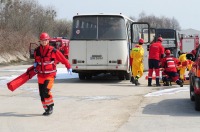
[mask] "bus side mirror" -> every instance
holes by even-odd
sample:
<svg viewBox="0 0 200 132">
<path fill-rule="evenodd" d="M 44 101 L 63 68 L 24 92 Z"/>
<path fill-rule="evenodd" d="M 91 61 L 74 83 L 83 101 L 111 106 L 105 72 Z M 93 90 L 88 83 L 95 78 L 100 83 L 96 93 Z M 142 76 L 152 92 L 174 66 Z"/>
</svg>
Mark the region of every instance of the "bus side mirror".
<svg viewBox="0 0 200 132">
<path fill-rule="evenodd" d="M 186 57 L 188 60 L 195 61 L 195 56 L 194 58 L 193 54 L 186 54 Z"/>
</svg>

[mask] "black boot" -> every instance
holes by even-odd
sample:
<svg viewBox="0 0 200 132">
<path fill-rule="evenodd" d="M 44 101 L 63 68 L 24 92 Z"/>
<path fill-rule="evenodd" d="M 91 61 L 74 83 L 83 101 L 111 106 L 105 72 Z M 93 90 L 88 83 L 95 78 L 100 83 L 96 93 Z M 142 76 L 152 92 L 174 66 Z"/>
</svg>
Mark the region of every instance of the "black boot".
<svg viewBox="0 0 200 132">
<path fill-rule="evenodd" d="M 135 80 L 133 76 L 132 75 L 130 82 L 132 82 L 133 85 L 135 82 Z"/>
<path fill-rule="evenodd" d="M 159 78 L 156 78 L 156 86 L 161 86 L 159 82 Z"/>
<path fill-rule="evenodd" d="M 179 86 L 180 84 L 180 87 L 183 87 L 183 82 L 181 80 L 177 80 L 176 82 Z"/>
<path fill-rule="evenodd" d="M 139 80 L 135 80 L 135 84 L 136 86 L 141 84 L 137 81 Z"/>
<path fill-rule="evenodd" d="M 164 82 L 163 86 L 170 86 L 169 82 L 167 81 L 165 82 Z"/>
<path fill-rule="evenodd" d="M 51 105 L 52 106 L 46 106 L 49 108 L 46 110 L 45 111 L 43 114 L 45 116 L 51 115 L 53 112 L 53 106 Z"/>
<path fill-rule="evenodd" d="M 152 78 L 148 78 L 148 86 L 152 86 Z"/>
<path fill-rule="evenodd" d="M 165 75 L 163 78 L 162 76 L 163 86 L 169 86 L 169 83 Z"/>
</svg>

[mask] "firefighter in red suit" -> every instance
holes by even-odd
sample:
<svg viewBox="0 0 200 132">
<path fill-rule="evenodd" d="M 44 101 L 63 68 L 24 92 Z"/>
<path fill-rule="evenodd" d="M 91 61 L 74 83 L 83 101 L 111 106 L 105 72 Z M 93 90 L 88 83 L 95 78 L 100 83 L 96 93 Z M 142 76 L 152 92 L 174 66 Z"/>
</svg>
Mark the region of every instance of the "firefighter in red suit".
<svg viewBox="0 0 200 132">
<path fill-rule="evenodd" d="M 182 87 L 183 87 L 183 83 L 179 78 L 179 74 L 177 72 L 177 67 L 176 67 L 179 62 L 180 61 L 176 58 L 170 56 L 171 53 L 170 50 L 166 50 L 165 53 L 166 56 L 161 60 L 161 66 L 163 69 L 162 77 L 164 84 L 164 86 L 169 86 L 169 79 L 170 79 L 175 82 Z"/>
<path fill-rule="evenodd" d="M 37 47 L 34 52 L 34 56 L 35 62 L 34 64 L 35 70 L 37 73 L 39 89 L 39 92 L 42 104 L 45 111 L 43 114 L 44 116 L 52 114 L 53 110 L 54 103 L 52 93 L 51 95 L 51 90 L 53 86 L 55 77 L 56 75 L 56 66 L 57 62 L 60 62 L 65 65 L 65 66 L 68 70 L 68 72 L 72 73 L 72 71 L 70 63 L 68 61 L 59 50 L 57 50 L 53 47 L 49 45 L 49 40 L 50 38 L 48 34 L 44 32 L 45 33 L 41 33 L 40 38 L 40 46 Z"/>
<path fill-rule="evenodd" d="M 149 66 L 148 77 L 148 86 L 152 86 L 152 78 L 153 70 L 155 70 L 156 76 L 156 86 L 161 86 L 159 82 L 160 75 L 159 64 L 162 57 L 163 59 L 164 53 L 164 47 L 162 45 L 162 41 L 163 41 L 162 37 L 158 37 L 157 42 L 151 44 L 149 48 L 149 55 L 148 62 Z"/>
</svg>

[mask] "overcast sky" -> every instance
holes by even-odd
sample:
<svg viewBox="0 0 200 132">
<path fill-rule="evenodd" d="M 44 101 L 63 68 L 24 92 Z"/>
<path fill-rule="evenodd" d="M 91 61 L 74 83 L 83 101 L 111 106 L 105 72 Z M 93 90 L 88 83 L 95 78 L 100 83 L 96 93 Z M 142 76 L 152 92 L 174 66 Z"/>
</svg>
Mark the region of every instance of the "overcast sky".
<svg viewBox="0 0 200 132">
<path fill-rule="evenodd" d="M 173 18 L 177 19 L 182 29 L 186 29 L 190 28 L 198 30 L 200 30 L 200 0 L 164 0 L 166 1 L 160 0 L 38 0 L 39 4 L 46 7 L 51 6 L 55 8 L 53 9 L 56 9 L 59 20 L 61 18 L 69 20 L 72 20 L 72 17 L 78 13 L 80 14 L 97 13 L 121 13 L 127 16 L 133 16 L 137 18 L 140 13 L 145 11 L 146 15 L 154 15 L 158 17 L 164 16 L 170 18 L 175 17 Z"/>
</svg>

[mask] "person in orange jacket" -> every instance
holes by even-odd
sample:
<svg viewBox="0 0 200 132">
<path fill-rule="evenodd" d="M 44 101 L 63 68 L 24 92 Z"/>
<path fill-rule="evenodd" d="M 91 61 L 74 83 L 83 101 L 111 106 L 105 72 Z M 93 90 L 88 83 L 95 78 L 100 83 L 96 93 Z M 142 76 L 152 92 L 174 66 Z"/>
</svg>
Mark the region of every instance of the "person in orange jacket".
<svg viewBox="0 0 200 132">
<path fill-rule="evenodd" d="M 144 44 L 144 40 L 143 39 L 139 39 L 139 44 L 138 44 L 133 48 L 131 52 L 130 57 L 132 61 L 132 73 L 131 82 L 134 83 L 136 84 L 134 85 L 140 85 L 140 83 L 138 81 L 139 78 L 142 77 L 144 68 L 143 63 L 144 50 L 142 46 Z"/>
<path fill-rule="evenodd" d="M 163 41 L 162 37 L 158 37 L 157 42 L 153 43 L 149 46 L 149 53 L 148 64 L 149 68 L 148 73 L 148 86 L 152 86 L 152 78 L 153 70 L 155 70 L 156 76 L 156 86 L 161 86 L 159 82 L 160 75 L 160 71 L 159 67 L 160 65 L 160 61 L 164 56 L 164 47 L 162 45 L 162 41 Z"/>
<path fill-rule="evenodd" d="M 60 51 L 55 49 L 54 47 L 49 45 L 49 40 L 50 38 L 48 34 L 44 32 L 40 34 L 40 46 L 37 47 L 34 51 L 34 55 L 35 63 L 34 61 L 35 72 L 37 72 L 38 83 L 39 87 L 39 92 L 42 104 L 45 111 L 43 114 L 45 116 L 52 114 L 53 110 L 54 103 L 52 93 L 51 95 L 51 90 L 53 86 L 55 77 L 56 75 L 56 70 L 57 72 L 56 66 L 57 62 L 60 62 L 65 65 L 65 66 L 68 70 L 69 73 L 72 74 L 72 71 L 71 66 L 69 62 L 63 55 Z"/>
</svg>

